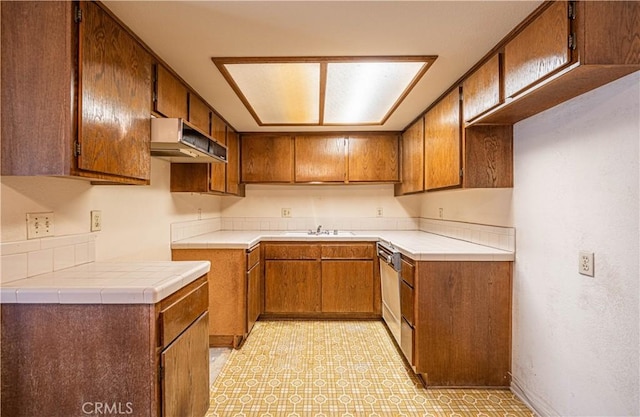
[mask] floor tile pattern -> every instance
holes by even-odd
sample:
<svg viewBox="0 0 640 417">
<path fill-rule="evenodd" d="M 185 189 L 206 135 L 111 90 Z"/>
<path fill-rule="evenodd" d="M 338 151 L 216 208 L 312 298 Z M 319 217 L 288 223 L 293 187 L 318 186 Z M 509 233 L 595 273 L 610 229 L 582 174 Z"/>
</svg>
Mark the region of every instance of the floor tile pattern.
<svg viewBox="0 0 640 417">
<path fill-rule="evenodd" d="M 491 417 L 496 416 L 533 416 L 532 412 L 508 390 L 484 390 L 424 389 L 405 365 L 382 323 L 374 321 L 263 321 L 257 323 L 243 347 L 233 351 L 211 388 L 211 407 L 206 417 L 231 416 L 258 416 L 265 417 L 288 416 L 351 416 L 355 417 L 412 416 L 446 417 L 463 416 Z"/>
</svg>

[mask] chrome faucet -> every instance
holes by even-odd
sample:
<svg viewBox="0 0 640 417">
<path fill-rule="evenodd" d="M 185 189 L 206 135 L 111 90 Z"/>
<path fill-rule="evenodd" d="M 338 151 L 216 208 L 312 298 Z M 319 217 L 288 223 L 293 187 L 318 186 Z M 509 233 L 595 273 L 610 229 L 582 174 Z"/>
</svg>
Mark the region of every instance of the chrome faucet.
<svg viewBox="0 0 640 417">
<path fill-rule="evenodd" d="M 316 232 L 316 233 L 318 236 L 321 232 L 322 225 L 318 225 Z"/>
</svg>

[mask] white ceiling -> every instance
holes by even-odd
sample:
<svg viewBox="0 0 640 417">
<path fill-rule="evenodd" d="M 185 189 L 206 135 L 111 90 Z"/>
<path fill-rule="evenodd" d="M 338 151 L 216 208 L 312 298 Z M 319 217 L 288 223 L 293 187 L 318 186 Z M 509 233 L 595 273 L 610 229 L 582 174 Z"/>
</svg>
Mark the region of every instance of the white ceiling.
<svg viewBox="0 0 640 417">
<path fill-rule="evenodd" d="M 369 127 L 365 130 L 402 130 L 469 69 L 542 2 L 538 1 L 102 1 L 107 6 L 235 128 L 240 132 L 283 131 L 283 127 L 259 127 L 251 115 L 212 62 L 210 57 L 330 56 L 395 55 L 439 55 L 434 64 L 383 127 Z M 310 131 L 335 130 L 335 127 L 290 127 L 288 131 Z"/>
</svg>

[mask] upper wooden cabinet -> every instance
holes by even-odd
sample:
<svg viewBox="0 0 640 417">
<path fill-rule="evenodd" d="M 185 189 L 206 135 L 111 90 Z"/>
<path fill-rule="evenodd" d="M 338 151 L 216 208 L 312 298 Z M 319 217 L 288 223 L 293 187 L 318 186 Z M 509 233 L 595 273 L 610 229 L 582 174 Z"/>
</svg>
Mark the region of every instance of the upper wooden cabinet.
<svg viewBox="0 0 640 417">
<path fill-rule="evenodd" d="M 293 143 L 291 136 L 261 135 L 243 135 L 241 138 L 241 182 L 246 183 L 289 183 L 293 181 L 293 160 L 294 156 Z"/>
<path fill-rule="evenodd" d="M 279 182 L 290 183 L 335 182 L 343 183 L 360 182 L 399 182 L 398 139 L 396 134 L 369 133 L 352 136 L 345 134 L 329 134 L 276 136 L 257 134 L 243 135 L 241 139 L 241 161 L 242 183 L 275 183 Z"/>
<path fill-rule="evenodd" d="M 189 94 L 189 111 L 188 120 L 193 126 L 199 129 L 204 133 L 208 135 L 211 135 L 212 114 L 211 110 L 204 101 L 194 94 Z"/>
<path fill-rule="evenodd" d="M 395 195 L 402 195 L 425 191 L 424 190 L 424 118 L 422 117 L 401 134 L 401 159 L 400 163 L 401 169 L 401 182 L 395 185 Z"/>
<path fill-rule="evenodd" d="M 560 1 L 546 3 L 528 19 L 520 30 L 498 47 L 504 50 L 504 70 L 503 85 L 506 99 L 503 103 L 472 120 L 472 124 L 512 124 L 640 69 L 640 55 L 636 41 L 640 36 L 640 1 L 588 1 L 572 2 Z"/>
<path fill-rule="evenodd" d="M 501 92 L 501 80 L 500 75 L 501 55 L 496 54 L 464 80 L 463 87 L 463 110 L 464 120 L 468 121 L 489 110 L 500 104 L 503 100 Z"/>
<path fill-rule="evenodd" d="M 395 182 L 399 181 L 399 158 L 398 135 L 394 134 L 369 134 L 367 135 L 349 136 L 348 169 L 348 182 Z"/>
<path fill-rule="evenodd" d="M 571 59 L 571 50 L 569 46 L 570 24 L 567 1 L 555 2 L 521 32 L 505 45 L 504 62 L 505 71 L 504 75 L 505 95 L 511 97 L 569 63 Z"/>
<path fill-rule="evenodd" d="M 161 65 L 156 65 L 155 91 L 154 104 L 154 110 L 163 116 L 170 118 L 181 118 L 185 120 L 189 120 L 188 106 L 189 100 L 188 90 L 186 86 L 166 68 Z"/>
<path fill-rule="evenodd" d="M 446 96 L 425 114 L 425 190 L 432 190 L 461 186 L 461 139 L 460 94 L 459 89 L 456 88 Z"/>
<path fill-rule="evenodd" d="M 115 19 L 94 2 L 8 2 L 2 5 L 1 17 L 2 33 L 2 112 L 1 116 L 2 150 L 2 175 L 30 175 L 72 176 L 129 184 L 148 184 L 150 176 L 150 126 L 152 57 Z"/>
<path fill-rule="evenodd" d="M 241 197 L 245 195 L 245 190 L 244 185 L 239 183 L 239 136 L 233 129 L 226 127 L 227 159 L 227 163 L 213 163 L 209 164 L 195 163 L 171 163 L 170 186 L 171 192 L 193 192 L 240 196 Z"/>
<path fill-rule="evenodd" d="M 295 136 L 295 182 L 344 182 L 346 179 L 346 158 L 345 160 L 347 139 L 343 136 Z"/>
</svg>

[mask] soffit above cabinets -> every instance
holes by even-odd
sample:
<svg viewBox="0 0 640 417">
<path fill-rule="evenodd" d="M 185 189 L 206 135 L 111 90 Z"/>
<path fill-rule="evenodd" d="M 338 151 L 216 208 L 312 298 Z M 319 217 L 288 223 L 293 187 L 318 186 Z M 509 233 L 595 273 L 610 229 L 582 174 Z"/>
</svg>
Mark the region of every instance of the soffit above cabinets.
<svg viewBox="0 0 640 417">
<path fill-rule="evenodd" d="M 106 0 L 102 2 L 183 79 L 231 125 L 240 132 L 323 131 L 336 131 L 336 126 L 278 126 L 260 125 L 212 61 L 210 57 L 324 57 L 357 56 L 413 56 L 438 55 L 437 59 L 384 123 L 365 127 L 369 131 L 398 131 L 403 129 L 464 74 L 525 18 L 541 4 L 541 0 L 469 1 L 168 1 L 126 1 Z M 362 131 L 363 126 L 345 126 L 341 130 Z"/>
<path fill-rule="evenodd" d="M 211 58 L 217 67 L 260 126 L 359 126 L 383 125 L 426 72 L 435 60 L 436 56 L 384 56 L 380 57 L 293 57 L 271 58 Z"/>
</svg>

